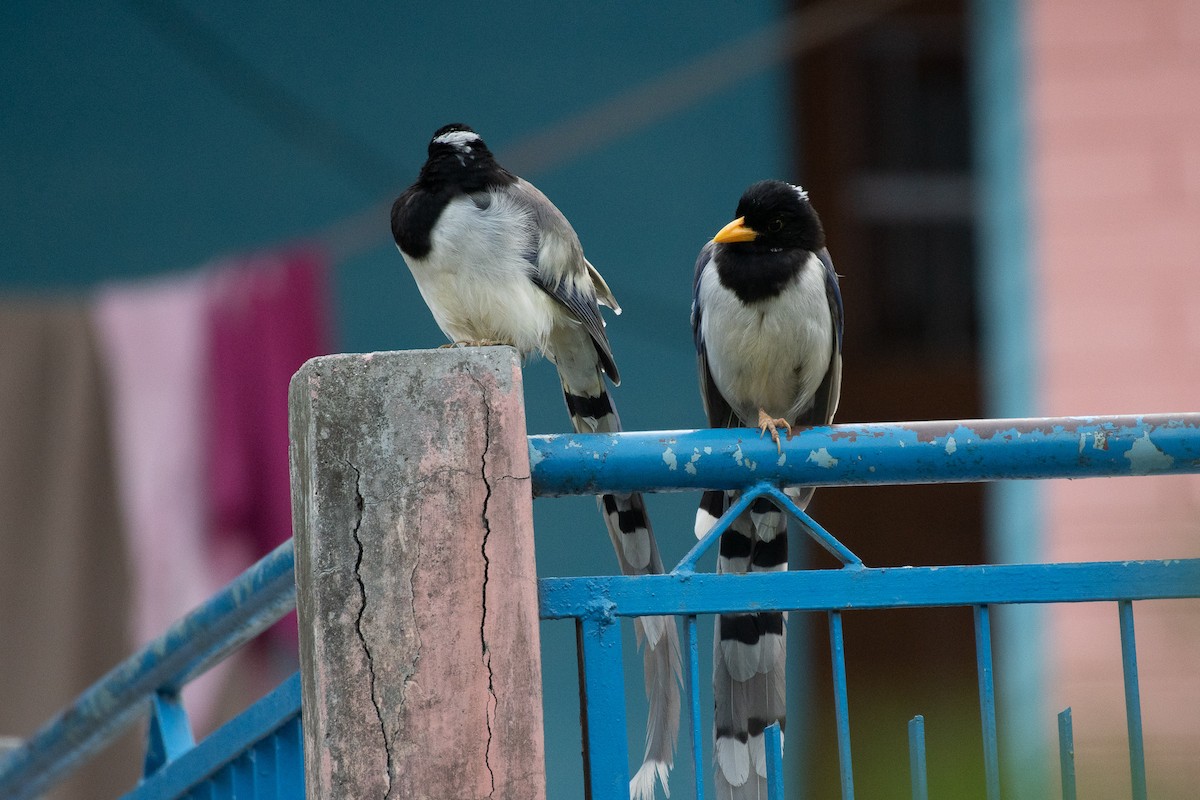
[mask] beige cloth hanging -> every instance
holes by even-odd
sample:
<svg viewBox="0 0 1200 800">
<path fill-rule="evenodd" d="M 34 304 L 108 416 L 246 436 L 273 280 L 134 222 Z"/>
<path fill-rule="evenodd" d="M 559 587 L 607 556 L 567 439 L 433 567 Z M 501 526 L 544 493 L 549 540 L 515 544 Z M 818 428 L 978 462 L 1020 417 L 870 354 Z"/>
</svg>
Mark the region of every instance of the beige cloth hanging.
<svg viewBox="0 0 1200 800">
<path fill-rule="evenodd" d="M 130 617 L 129 564 L 120 523 L 103 374 L 98 361 L 86 302 L 38 300 L 0 303 L 0 734 L 27 737 L 133 650 L 127 627 Z M 114 797 L 136 785 L 141 759 L 141 726 L 136 727 L 47 796 L 59 800 Z"/>
</svg>

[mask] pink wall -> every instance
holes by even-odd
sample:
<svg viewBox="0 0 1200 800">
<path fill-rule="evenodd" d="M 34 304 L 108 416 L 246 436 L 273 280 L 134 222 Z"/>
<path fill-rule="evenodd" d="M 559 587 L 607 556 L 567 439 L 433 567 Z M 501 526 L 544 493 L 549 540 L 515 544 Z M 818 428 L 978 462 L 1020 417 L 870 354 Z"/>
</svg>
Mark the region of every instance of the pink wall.
<svg viewBox="0 0 1200 800">
<path fill-rule="evenodd" d="M 1051 0 L 1025 3 L 1034 262 L 1039 320 L 1041 411 L 1048 415 L 1200 411 L 1200 3 L 1195 0 Z M 1072 561 L 1200 556 L 1200 476 L 1183 477 L 1054 482 L 1045 488 L 1047 559 Z M 1128 796 L 1128 768 L 1116 608 L 1108 605 L 1056 609 L 1051 616 L 1048 641 L 1052 682 L 1046 695 L 1056 711 L 1070 704 L 1074 709 L 1080 796 Z M 1163 602 L 1135 604 L 1150 793 L 1154 797 L 1195 797 L 1200 781 L 1200 602 Z"/>
</svg>

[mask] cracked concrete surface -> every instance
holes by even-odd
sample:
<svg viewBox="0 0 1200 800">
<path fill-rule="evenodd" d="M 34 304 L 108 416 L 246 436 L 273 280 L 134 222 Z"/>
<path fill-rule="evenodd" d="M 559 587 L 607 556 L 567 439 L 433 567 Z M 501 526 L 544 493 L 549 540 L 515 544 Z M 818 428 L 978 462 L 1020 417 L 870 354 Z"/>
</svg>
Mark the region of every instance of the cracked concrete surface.
<svg viewBox="0 0 1200 800">
<path fill-rule="evenodd" d="M 306 769 L 311 797 L 544 798 L 537 604 L 528 459 L 518 361 L 506 347 L 473 349 L 326 357 L 312 361 L 294 378 L 291 393 L 297 560 L 305 716 Z"/>
<path fill-rule="evenodd" d="M 483 429 L 484 445 L 480 461 L 480 477 L 486 489 L 483 502 L 481 517 L 483 532 L 480 550 L 483 562 L 483 579 L 481 585 L 481 614 L 480 631 L 481 657 L 488 674 L 489 705 L 485 709 L 485 722 L 487 730 L 487 743 L 485 749 L 484 762 L 488 772 L 490 784 L 489 798 L 495 796 L 495 774 L 490 763 L 491 748 L 493 739 L 492 716 L 498 705 L 495 693 L 494 680 L 487 638 L 487 623 L 488 589 L 490 560 L 487 551 L 491 529 L 489 515 L 489 505 L 492 495 L 492 487 L 488 475 L 488 454 L 491 444 L 491 410 L 486 400 L 487 394 L 486 389 L 478 380 L 474 379 L 484 400 L 482 404 L 484 419 Z"/>
<path fill-rule="evenodd" d="M 346 465 L 355 473 L 355 506 L 357 514 L 352 535 L 357 546 L 357 553 L 354 569 L 354 574 L 360 593 L 360 605 L 354 626 L 366 657 L 370 680 L 370 696 L 378 719 L 386 760 L 387 789 L 383 797 L 390 798 L 393 768 L 391 747 L 383 714 L 376 692 L 376 677 L 371 649 L 366 637 L 363 632 L 362 623 L 367 607 L 367 591 L 361 572 L 364 548 L 359 534 L 363 519 L 365 507 L 365 501 L 361 490 L 362 472 L 350 462 L 346 460 Z"/>
</svg>

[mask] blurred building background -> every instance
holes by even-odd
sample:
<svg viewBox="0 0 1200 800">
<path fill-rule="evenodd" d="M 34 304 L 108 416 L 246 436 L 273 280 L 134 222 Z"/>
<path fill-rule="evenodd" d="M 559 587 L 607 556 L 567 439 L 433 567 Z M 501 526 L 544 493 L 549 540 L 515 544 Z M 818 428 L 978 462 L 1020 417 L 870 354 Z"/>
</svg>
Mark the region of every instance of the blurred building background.
<svg viewBox="0 0 1200 800">
<path fill-rule="evenodd" d="M 1036 300 L 1039 411 L 1049 414 L 1133 413 L 1150 408 L 1175 411 L 1196 408 L 1200 371 L 1200 284 L 1191 254 L 1200 246 L 1200 94 L 1190 88 L 1200 76 L 1200 6 L 1192 2 L 1157 0 L 1145 3 L 1030 3 L 1025 16 L 1028 140 L 1027 176 L 1032 215 L 1031 290 Z M 1068 561 L 1195 556 L 1200 549 L 1200 480 L 1193 476 L 1160 481 L 1060 482 L 1043 488 L 1043 558 Z M 1144 682 L 1143 715 L 1156 743 L 1147 746 L 1152 795 L 1187 797 L 1200 785 L 1200 716 L 1182 710 L 1200 706 L 1200 605 L 1162 602 L 1138 609 L 1139 673 Z M 1119 638 L 1111 608 L 1083 606 L 1054 612 L 1045 631 L 1048 704 L 1073 706 L 1092 729 L 1080 751 L 1080 775 L 1088 775 L 1090 795 L 1109 796 L 1126 787 L 1124 713 L 1114 689 L 1119 672 L 1110 656 Z"/>
<path fill-rule="evenodd" d="M 288 532 L 279 514 L 283 381 L 307 355 L 436 346 L 443 341 L 388 235 L 387 205 L 417 174 L 431 132 L 450 120 L 473 124 L 507 165 L 539 185 L 569 217 L 626 311 L 607 328 L 625 381 L 615 396 L 629 428 L 685 428 L 702 424 L 688 319 L 693 258 L 753 180 L 778 176 L 805 184 L 824 220 L 847 309 L 842 421 L 1195 411 L 1200 375 L 1200 305 L 1193 259 L 1200 244 L 1200 8 L 1188 0 L 1020 3 L 950 0 L 631 4 L 573 7 L 533 0 L 486 8 L 371 2 L 340 8 L 303 4 L 130 0 L 68 9 L 19 0 L 0 7 L 0 153 L 0 708 L 0 734 L 25 736 L 110 666 Z M 1200 479 L 1154 478 L 995 487 L 955 486 L 822 490 L 811 510 L 871 566 L 1200 556 Z M 984 793 L 970 611 L 940 609 L 846 616 L 855 777 L 863 797 L 907 797 L 906 720 L 925 714 L 933 795 L 977 798 Z M 1083 607 L 998 612 L 997 679 L 1007 795 L 1042 798 L 1058 780 L 1052 745 L 1055 712 L 1073 706 L 1081 793 L 1094 797 L 1124 797 L 1129 781 L 1115 609 Z M 1192 797 L 1200 772 L 1200 604 L 1138 604 L 1139 662 L 1152 796 Z M 788 784 L 818 798 L 836 794 L 836 757 L 824 618 L 794 615 Z M 543 623 L 547 762 L 551 798 L 581 796 L 573 627 Z M 615 564 L 592 502 L 557 498 L 536 503 L 541 575 L 606 573 Z M 187 698 L 207 727 L 295 666 L 287 626 Z M 554 370 L 534 362 L 525 373 L 531 432 L 567 429 Z M 131 739 L 62 796 L 111 796 L 135 780 L 140 759 Z M 666 561 L 689 547 L 695 497 L 650 498 Z M 638 667 L 629 634 L 631 744 L 642 741 Z M 797 538 L 796 566 L 831 566 Z M 683 795 L 691 769 L 681 757 L 674 783 Z"/>
</svg>

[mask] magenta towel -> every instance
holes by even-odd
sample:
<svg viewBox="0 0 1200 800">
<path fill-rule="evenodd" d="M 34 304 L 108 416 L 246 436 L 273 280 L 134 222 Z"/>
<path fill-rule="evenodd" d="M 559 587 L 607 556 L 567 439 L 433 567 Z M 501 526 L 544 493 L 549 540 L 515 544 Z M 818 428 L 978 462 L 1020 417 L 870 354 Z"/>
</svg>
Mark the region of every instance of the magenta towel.
<svg viewBox="0 0 1200 800">
<path fill-rule="evenodd" d="M 299 251 L 253 256 L 217 267 L 209 310 L 208 343 L 209 448 L 207 470 L 214 552 L 229 579 L 292 535 L 288 443 L 287 391 L 291 375 L 309 358 L 329 352 L 327 258 L 318 251 Z M 276 627 L 290 632 L 290 640 L 295 638 L 295 623 Z"/>
</svg>

